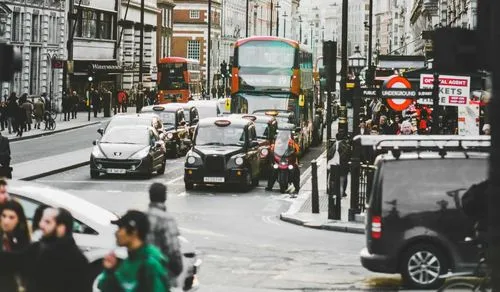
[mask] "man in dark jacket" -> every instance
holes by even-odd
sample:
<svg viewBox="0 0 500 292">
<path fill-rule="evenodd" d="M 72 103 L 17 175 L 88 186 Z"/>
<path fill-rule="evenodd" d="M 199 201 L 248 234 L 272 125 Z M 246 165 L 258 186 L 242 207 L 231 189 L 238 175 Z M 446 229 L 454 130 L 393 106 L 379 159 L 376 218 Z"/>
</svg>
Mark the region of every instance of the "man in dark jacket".
<svg viewBox="0 0 500 292">
<path fill-rule="evenodd" d="M 60 208 L 49 208 L 44 211 L 43 216 L 40 222 L 40 226 L 43 236 L 41 240 L 30 245 L 27 249 L 17 252 L 0 252 L 0 272 L 5 269 L 21 272 L 26 275 L 27 283 L 26 292 L 65 292 L 69 291 L 80 292 L 88 292 L 92 290 L 92 285 L 89 272 L 89 262 L 76 245 L 72 235 L 73 221 L 73 217 L 67 210 Z"/>
<path fill-rule="evenodd" d="M 336 136 L 336 141 L 328 151 L 327 155 L 328 161 L 328 167 L 330 168 L 331 165 L 338 165 L 340 173 L 339 172 L 341 184 L 344 187 L 341 191 L 344 197 L 348 196 L 346 193 L 348 181 L 349 167 L 349 162 L 352 154 L 351 147 L 348 141 L 346 136 L 343 132 L 339 132 Z"/>
<path fill-rule="evenodd" d="M 10 144 L 9 139 L 0 134 L 0 176 L 6 177 L 8 178 L 12 178 L 12 171 L 10 167 L 11 155 Z"/>
<path fill-rule="evenodd" d="M 153 183 L 149 189 L 150 203 L 148 213 L 147 213 L 150 224 L 150 232 L 148 233 L 147 242 L 154 245 L 160 249 L 169 262 L 167 268 L 168 268 L 171 281 L 171 285 L 175 285 L 175 278 L 181 274 L 183 268 L 182 259 L 182 254 L 178 237 L 180 234 L 175 220 L 173 216 L 167 212 L 165 203 L 167 198 L 167 189 L 165 185 L 160 183 Z"/>
</svg>

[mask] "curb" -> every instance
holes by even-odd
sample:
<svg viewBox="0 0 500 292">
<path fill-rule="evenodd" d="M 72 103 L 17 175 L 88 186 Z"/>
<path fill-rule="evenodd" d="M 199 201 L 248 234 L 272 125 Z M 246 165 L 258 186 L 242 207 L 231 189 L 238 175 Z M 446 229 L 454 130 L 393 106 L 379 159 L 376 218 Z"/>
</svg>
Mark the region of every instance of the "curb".
<svg viewBox="0 0 500 292">
<path fill-rule="evenodd" d="M 342 225 L 341 223 L 323 224 L 317 224 L 306 222 L 302 220 L 292 217 L 285 215 L 285 212 L 280 215 L 280 220 L 289 223 L 308 228 L 322 230 L 330 231 L 347 233 L 356 234 L 365 234 L 365 230 L 364 227 L 354 227 Z"/>
<path fill-rule="evenodd" d="M 65 167 L 34 175 L 30 176 L 31 177 L 19 178 L 18 180 L 30 181 L 34 180 L 48 176 L 56 174 L 70 170 L 85 166 L 90 164 L 90 161 L 86 161 L 84 162 L 76 163 Z"/>
<path fill-rule="evenodd" d="M 95 125 L 102 123 L 102 121 L 95 121 L 97 122 L 93 122 L 86 124 L 77 126 L 59 130 L 50 131 L 38 134 L 22 137 L 9 139 L 9 142 L 16 142 L 31 139 L 38 138 L 51 135 L 60 133 L 68 131 L 82 128 Z"/>
</svg>

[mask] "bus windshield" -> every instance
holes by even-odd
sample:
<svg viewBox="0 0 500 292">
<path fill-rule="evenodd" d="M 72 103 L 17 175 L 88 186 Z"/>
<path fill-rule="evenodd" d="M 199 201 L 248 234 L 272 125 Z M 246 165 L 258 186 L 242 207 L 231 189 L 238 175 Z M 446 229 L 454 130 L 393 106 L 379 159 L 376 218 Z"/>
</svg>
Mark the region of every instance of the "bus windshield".
<svg viewBox="0 0 500 292">
<path fill-rule="evenodd" d="M 185 79 L 184 74 L 186 70 L 186 63 L 164 63 L 159 65 L 159 70 L 161 74 L 161 78 L 159 81 L 159 90 L 175 90 L 188 89 L 188 84 Z"/>
<path fill-rule="evenodd" d="M 295 54 L 295 48 L 287 43 L 279 41 L 251 41 L 239 47 L 238 52 L 238 60 L 240 69 L 245 68 L 265 68 L 286 69 L 290 70 L 294 68 Z"/>
</svg>

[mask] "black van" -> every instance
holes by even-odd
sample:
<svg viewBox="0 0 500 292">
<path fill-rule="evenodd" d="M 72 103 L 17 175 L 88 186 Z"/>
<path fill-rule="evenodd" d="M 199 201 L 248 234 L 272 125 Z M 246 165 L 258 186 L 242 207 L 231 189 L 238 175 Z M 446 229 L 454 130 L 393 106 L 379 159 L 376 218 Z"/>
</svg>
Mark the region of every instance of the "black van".
<svg viewBox="0 0 500 292">
<path fill-rule="evenodd" d="M 440 152 L 403 153 L 395 151 L 378 157 L 375 163 L 376 170 L 366 217 L 366 248 L 361 251 L 361 263 L 367 269 L 374 272 L 401 274 L 405 285 L 413 288 L 426 289 L 439 287 L 444 281 L 438 277 L 450 271 L 463 271 L 474 267 L 477 262 L 477 252 L 476 247 L 466 242 L 464 238 L 473 236 L 473 222 L 464 215 L 461 209 L 461 198 L 470 185 L 486 180 L 488 153 Z"/>
</svg>

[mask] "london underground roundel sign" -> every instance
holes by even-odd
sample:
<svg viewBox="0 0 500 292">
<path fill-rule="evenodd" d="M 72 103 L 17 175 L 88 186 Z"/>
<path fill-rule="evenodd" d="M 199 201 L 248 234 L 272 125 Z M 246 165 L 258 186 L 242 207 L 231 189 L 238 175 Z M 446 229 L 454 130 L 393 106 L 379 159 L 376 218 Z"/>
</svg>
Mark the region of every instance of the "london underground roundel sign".
<svg viewBox="0 0 500 292">
<path fill-rule="evenodd" d="M 383 85 L 385 89 L 398 88 L 402 88 L 411 89 L 411 84 L 406 78 L 399 76 L 396 75 L 386 80 Z M 390 98 L 388 98 L 387 101 L 388 104 L 393 110 L 398 111 L 402 111 L 406 109 L 413 103 L 413 99 Z"/>
</svg>

